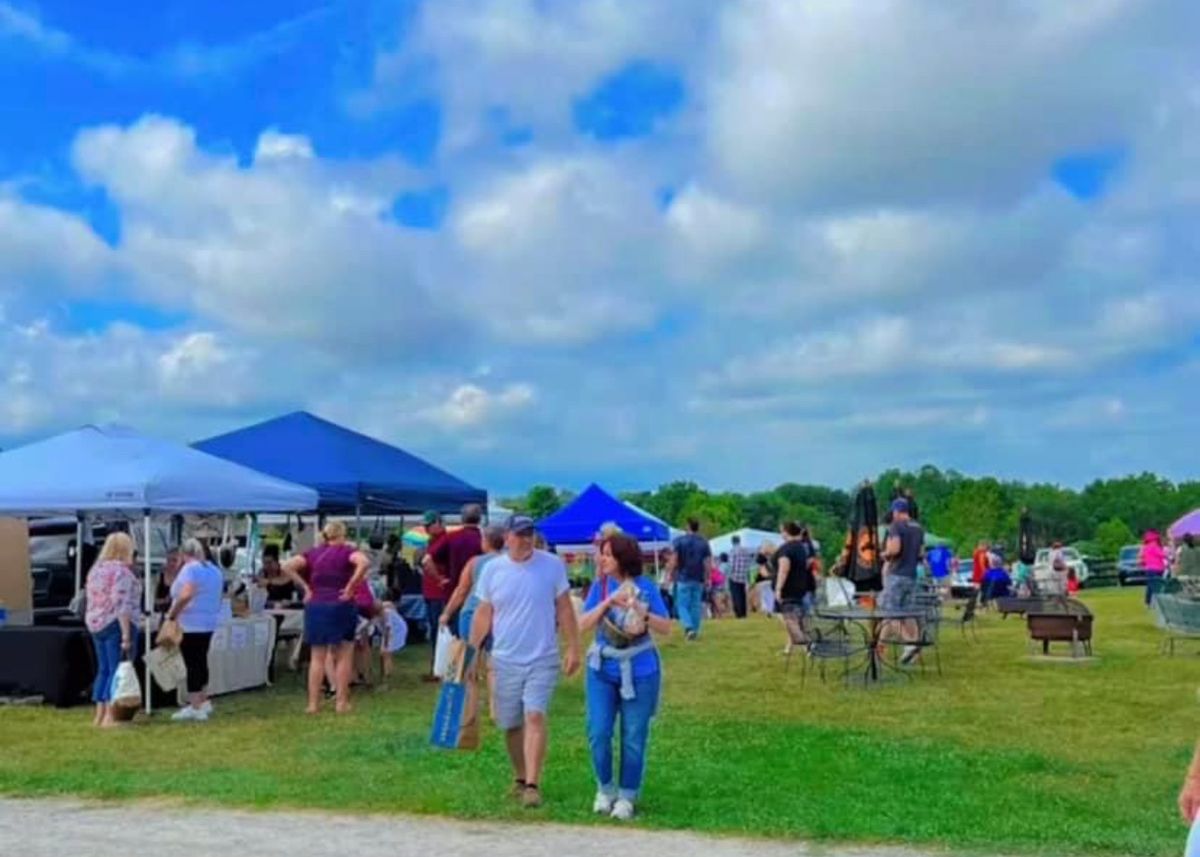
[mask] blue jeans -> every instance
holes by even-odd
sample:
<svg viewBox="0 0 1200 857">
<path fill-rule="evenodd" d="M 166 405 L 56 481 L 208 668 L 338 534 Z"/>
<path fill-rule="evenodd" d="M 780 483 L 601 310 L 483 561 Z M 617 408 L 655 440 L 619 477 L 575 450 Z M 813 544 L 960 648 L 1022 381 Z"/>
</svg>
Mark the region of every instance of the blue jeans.
<svg viewBox="0 0 1200 857">
<path fill-rule="evenodd" d="M 620 679 L 597 670 L 587 669 L 586 684 L 588 735 L 596 778 L 600 791 L 631 801 L 637 800 L 643 782 L 650 725 L 657 709 L 661 683 L 661 673 L 634 679 L 635 699 L 623 700 L 620 694 Z M 621 752 L 619 782 L 614 783 L 613 745 L 614 725 L 619 714 Z"/>
<path fill-rule="evenodd" d="M 676 586 L 676 598 L 679 621 L 686 632 L 698 634 L 700 630 L 703 612 L 703 597 L 704 587 L 702 582 L 696 581 L 679 581 Z"/>
<path fill-rule="evenodd" d="M 96 655 L 97 668 L 92 697 L 94 702 L 107 703 L 112 701 L 112 688 L 116 671 L 121 661 L 121 630 L 119 621 L 115 620 L 101 630 L 91 635 Z"/>
<path fill-rule="evenodd" d="M 1164 583 L 1162 574 L 1157 574 L 1147 573 L 1146 577 L 1145 596 L 1145 604 L 1148 608 L 1152 604 L 1153 598 L 1162 592 Z"/>
</svg>

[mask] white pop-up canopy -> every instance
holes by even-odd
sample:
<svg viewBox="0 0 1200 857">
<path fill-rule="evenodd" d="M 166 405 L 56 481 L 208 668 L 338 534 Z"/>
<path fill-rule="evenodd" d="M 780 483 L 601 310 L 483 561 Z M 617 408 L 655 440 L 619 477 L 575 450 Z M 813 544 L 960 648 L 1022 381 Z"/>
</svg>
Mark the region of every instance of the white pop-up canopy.
<svg viewBox="0 0 1200 857">
<path fill-rule="evenodd" d="M 148 437 L 124 426 L 87 426 L 0 454 L 0 514 L 27 516 L 71 514 L 81 519 L 86 513 L 108 513 L 142 514 L 145 519 L 143 546 L 146 610 L 151 611 L 153 595 L 150 577 L 150 520 L 152 515 L 203 512 L 297 512 L 315 509 L 319 500 L 315 490 L 272 477 L 183 445 Z M 77 589 L 81 571 L 77 564 Z M 149 710 L 149 685 L 147 681 L 147 706 Z"/>
<path fill-rule="evenodd" d="M 758 551 L 765 542 L 770 542 L 778 547 L 782 542 L 782 536 L 777 532 L 766 531 L 750 528 L 744 528 L 716 537 L 710 541 L 710 548 L 715 557 L 723 553 L 731 553 L 733 548 L 732 539 L 736 536 L 740 538 L 741 547 L 750 551 Z"/>
</svg>

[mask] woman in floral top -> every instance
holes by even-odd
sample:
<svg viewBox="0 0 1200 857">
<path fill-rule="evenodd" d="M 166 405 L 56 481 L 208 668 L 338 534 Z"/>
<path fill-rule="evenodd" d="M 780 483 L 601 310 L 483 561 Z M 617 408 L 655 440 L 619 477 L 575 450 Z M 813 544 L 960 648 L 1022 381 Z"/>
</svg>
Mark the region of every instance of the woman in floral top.
<svg viewBox="0 0 1200 857">
<path fill-rule="evenodd" d="M 86 624 L 92 636 L 97 658 L 97 671 L 92 697 L 97 705 L 93 725 L 106 728 L 116 724 L 111 711 L 112 687 L 118 664 L 132 652 L 133 630 L 140 622 L 142 585 L 131 569 L 135 547 L 129 535 L 118 532 L 108 536 L 97 560 L 89 572 L 86 587 L 87 601 Z"/>
</svg>

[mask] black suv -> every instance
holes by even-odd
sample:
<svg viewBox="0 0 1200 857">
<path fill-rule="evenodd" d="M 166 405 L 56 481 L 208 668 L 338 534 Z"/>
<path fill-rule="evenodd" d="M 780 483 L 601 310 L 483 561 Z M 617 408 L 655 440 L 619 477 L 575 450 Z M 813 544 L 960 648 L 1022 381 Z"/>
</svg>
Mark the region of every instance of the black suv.
<svg viewBox="0 0 1200 857">
<path fill-rule="evenodd" d="M 75 593 L 75 581 L 77 524 L 74 518 L 48 518 L 29 520 L 31 570 L 33 585 L 33 604 L 35 615 L 66 612 Z M 101 544 L 114 527 L 108 523 L 94 522 L 92 526 L 93 544 L 84 544 L 83 573 L 85 579 Z M 161 570 L 166 552 L 166 532 L 152 526 L 151 541 L 152 572 L 156 573 Z"/>
</svg>

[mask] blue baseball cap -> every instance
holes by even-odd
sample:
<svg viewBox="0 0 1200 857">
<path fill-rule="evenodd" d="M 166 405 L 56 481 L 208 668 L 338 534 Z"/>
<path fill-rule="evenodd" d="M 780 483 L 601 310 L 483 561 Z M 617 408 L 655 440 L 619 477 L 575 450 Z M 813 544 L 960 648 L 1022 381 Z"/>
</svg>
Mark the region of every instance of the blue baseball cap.
<svg viewBox="0 0 1200 857">
<path fill-rule="evenodd" d="M 516 533 L 532 532 L 535 528 L 535 521 L 531 516 L 517 514 L 510 517 L 506 525 L 507 532 Z"/>
<path fill-rule="evenodd" d="M 909 504 L 907 500 L 903 498 L 898 498 L 893 500 L 890 507 L 892 513 L 909 513 Z"/>
</svg>

